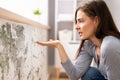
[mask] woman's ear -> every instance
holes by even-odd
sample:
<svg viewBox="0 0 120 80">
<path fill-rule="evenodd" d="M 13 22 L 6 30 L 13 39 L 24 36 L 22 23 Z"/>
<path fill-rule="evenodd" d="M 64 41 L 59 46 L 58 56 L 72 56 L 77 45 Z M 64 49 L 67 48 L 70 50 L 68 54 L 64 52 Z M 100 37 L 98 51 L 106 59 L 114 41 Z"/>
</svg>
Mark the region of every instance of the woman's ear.
<svg viewBox="0 0 120 80">
<path fill-rule="evenodd" d="M 97 26 L 98 26 L 100 21 L 98 16 L 95 16 L 94 20 L 94 24 Z"/>
</svg>

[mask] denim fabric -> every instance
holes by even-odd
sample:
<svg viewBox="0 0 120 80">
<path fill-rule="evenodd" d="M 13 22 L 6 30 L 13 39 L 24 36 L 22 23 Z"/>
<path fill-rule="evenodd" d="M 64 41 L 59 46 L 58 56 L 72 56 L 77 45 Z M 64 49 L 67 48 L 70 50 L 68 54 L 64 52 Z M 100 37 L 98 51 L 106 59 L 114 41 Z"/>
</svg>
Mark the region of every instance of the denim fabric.
<svg viewBox="0 0 120 80">
<path fill-rule="evenodd" d="M 90 67 L 86 73 L 84 75 L 81 80 L 108 80 L 106 79 L 105 79 L 103 75 L 100 73 L 98 69 L 94 67 Z"/>
</svg>

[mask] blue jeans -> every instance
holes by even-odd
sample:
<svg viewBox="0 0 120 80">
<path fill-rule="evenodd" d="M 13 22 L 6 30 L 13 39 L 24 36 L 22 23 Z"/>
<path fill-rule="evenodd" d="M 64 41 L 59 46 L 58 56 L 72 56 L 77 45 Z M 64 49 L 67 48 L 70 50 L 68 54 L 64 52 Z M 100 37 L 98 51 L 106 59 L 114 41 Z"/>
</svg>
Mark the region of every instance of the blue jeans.
<svg viewBox="0 0 120 80">
<path fill-rule="evenodd" d="M 90 67 L 86 73 L 85 73 L 81 79 L 82 80 L 108 80 L 104 78 L 104 77 L 97 68 L 91 67 Z"/>
</svg>

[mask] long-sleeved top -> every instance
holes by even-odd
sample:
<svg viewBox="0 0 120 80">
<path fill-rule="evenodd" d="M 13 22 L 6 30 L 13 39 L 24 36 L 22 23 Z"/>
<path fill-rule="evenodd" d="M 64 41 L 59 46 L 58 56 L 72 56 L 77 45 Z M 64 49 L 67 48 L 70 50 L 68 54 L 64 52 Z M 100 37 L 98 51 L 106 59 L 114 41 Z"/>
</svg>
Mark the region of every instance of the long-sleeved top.
<svg viewBox="0 0 120 80">
<path fill-rule="evenodd" d="M 120 80 L 120 39 L 117 38 L 113 36 L 106 36 L 103 40 L 101 46 L 101 50 L 100 61 L 98 64 L 98 59 L 96 49 L 97 48 L 95 44 L 91 41 L 89 40 L 85 41 L 84 46 L 83 46 L 79 56 L 76 61 L 74 65 L 69 58 L 68 58 L 66 62 L 62 63 L 63 66 L 67 74 L 71 80 L 77 80 L 83 76 L 84 74 L 88 69 L 89 68 L 93 58 L 94 58 L 95 61 L 97 65 L 98 70 L 99 70 L 104 77 L 108 80 Z"/>
</svg>

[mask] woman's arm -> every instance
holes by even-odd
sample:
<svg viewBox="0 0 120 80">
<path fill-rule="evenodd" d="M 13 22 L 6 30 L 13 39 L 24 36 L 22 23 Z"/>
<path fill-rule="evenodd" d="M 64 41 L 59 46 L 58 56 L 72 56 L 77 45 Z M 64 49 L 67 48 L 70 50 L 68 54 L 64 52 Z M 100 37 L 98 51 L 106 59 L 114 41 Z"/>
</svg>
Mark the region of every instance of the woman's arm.
<svg viewBox="0 0 120 80">
<path fill-rule="evenodd" d="M 62 64 L 67 73 L 71 80 L 76 80 L 80 79 L 89 68 L 93 57 L 92 56 L 90 53 L 92 53 L 92 49 L 94 49 L 90 46 L 92 45 L 90 41 L 86 41 L 83 46 L 81 50 L 80 54 L 76 60 L 75 64 L 73 65 L 71 61 L 70 60 L 69 58 L 65 63 Z"/>
<path fill-rule="evenodd" d="M 65 50 L 63 46 L 60 42 L 61 41 L 55 40 L 56 41 L 51 40 L 53 41 L 43 42 L 42 41 L 36 42 L 39 44 L 45 46 L 52 46 L 58 49 L 61 61 L 64 68 L 68 75 L 71 80 L 77 80 L 84 75 L 84 74 L 88 69 L 90 65 L 92 60 L 92 56 L 90 56 L 89 52 L 88 54 L 89 50 L 88 52 L 89 49 L 89 46 L 87 44 L 85 45 L 84 46 L 80 54 L 80 55 L 77 60 L 74 66 L 73 64 L 70 59 L 69 59 Z"/>
</svg>

